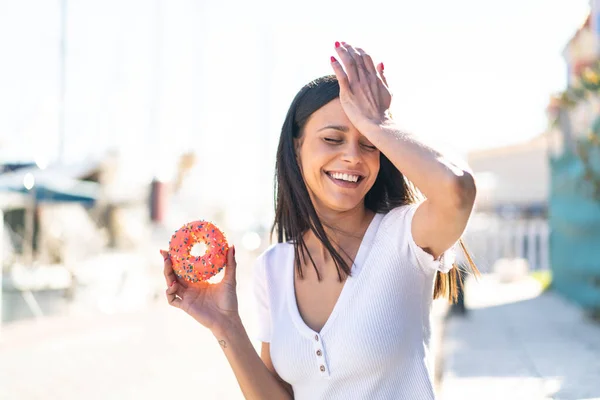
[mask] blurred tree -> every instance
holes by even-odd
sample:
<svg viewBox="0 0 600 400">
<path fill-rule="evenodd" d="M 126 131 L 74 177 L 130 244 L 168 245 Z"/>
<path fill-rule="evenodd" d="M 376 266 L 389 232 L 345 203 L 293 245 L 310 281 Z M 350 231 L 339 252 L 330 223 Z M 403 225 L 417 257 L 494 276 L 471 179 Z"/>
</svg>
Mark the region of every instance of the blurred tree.
<svg viewBox="0 0 600 400">
<path fill-rule="evenodd" d="M 600 59 L 579 69 L 579 78 L 563 92 L 552 98 L 549 107 L 550 112 L 554 117 L 552 123 L 555 126 L 559 124 L 561 115 L 558 111 L 560 108 L 571 109 L 581 102 L 588 102 L 593 99 L 600 100 Z M 587 133 L 581 136 L 577 140 L 575 146 L 576 153 L 582 162 L 583 168 L 583 179 L 585 183 L 589 185 L 590 193 L 594 200 L 600 203 L 600 109 L 593 110 L 596 115 Z"/>
</svg>

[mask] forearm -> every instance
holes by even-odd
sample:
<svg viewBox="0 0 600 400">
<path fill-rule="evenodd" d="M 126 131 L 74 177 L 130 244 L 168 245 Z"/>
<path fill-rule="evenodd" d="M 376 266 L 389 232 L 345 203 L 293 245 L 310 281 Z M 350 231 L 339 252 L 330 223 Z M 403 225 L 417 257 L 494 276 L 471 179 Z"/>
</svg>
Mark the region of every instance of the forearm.
<svg viewBox="0 0 600 400">
<path fill-rule="evenodd" d="M 225 329 L 221 329 L 213 332 L 230 364 L 240 387 L 246 399 L 254 400 L 273 399 L 293 399 L 293 397 L 267 368 L 255 350 L 242 323 L 238 319 Z"/>
<path fill-rule="evenodd" d="M 450 205 L 454 207 L 459 206 L 466 194 L 474 190 L 474 181 L 472 175 L 464 169 L 459 167 L 439 152 L 420 141 L 413 135 L 404 131 L 393 121 L 387 120 L 384 124 L 373 124 L 364 129 L 365 136 L 391 161 L 393 165 L 421 191 L 431 202 Z"/>
</svg>

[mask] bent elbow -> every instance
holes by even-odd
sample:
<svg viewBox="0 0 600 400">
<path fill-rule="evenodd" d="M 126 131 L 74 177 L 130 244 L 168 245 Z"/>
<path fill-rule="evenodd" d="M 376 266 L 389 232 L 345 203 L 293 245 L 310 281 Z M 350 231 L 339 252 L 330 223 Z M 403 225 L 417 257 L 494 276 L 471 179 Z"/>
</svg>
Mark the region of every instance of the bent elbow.
<svg viewBox="0 0 600 400">
<path fill-rule="evenodd" d="M 476 184 L 474 176 L 468 171 L 462 170 L 462 174 L 456 174 L 452 180 L 449 192 L 452 193 L 453 205 L 458 209 L 472 209 L 474 204 L 477 192 Z"/>
</svg>

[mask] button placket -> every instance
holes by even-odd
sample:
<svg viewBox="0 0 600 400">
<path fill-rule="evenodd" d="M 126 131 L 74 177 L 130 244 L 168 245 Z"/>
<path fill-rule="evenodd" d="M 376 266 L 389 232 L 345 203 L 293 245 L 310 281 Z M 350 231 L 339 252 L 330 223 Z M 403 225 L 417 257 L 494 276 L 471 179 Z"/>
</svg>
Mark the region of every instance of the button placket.
<svg viewBox="0 0 600 400">
<path fill-rule="evenodd" d="M 329 371 L 326 360 L 325 353 L 322 343 L 322 338 L 317 334 L 315 334 L 313 343 L 314 347 L 314 352 L 315 356 L 316 366 L 318 369 L 320 375 L 325 377 L 329 377 Z"/>
</svg>

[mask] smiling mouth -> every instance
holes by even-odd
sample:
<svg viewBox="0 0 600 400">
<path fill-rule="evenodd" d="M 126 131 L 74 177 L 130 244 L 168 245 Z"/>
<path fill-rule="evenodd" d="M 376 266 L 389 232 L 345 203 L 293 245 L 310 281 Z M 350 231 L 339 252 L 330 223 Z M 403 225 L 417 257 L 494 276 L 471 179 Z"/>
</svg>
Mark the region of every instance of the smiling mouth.
<svg viewBox="0 0 600 400">
<path fill-rule="evenodd" d="M 360 175 L 353 174 L 349 174 L 334 172 L 325 172 L 335 183 L 341 184 L 344 186 L 357 186 L 364 178 L 364 176 Z"/>
</svg>

